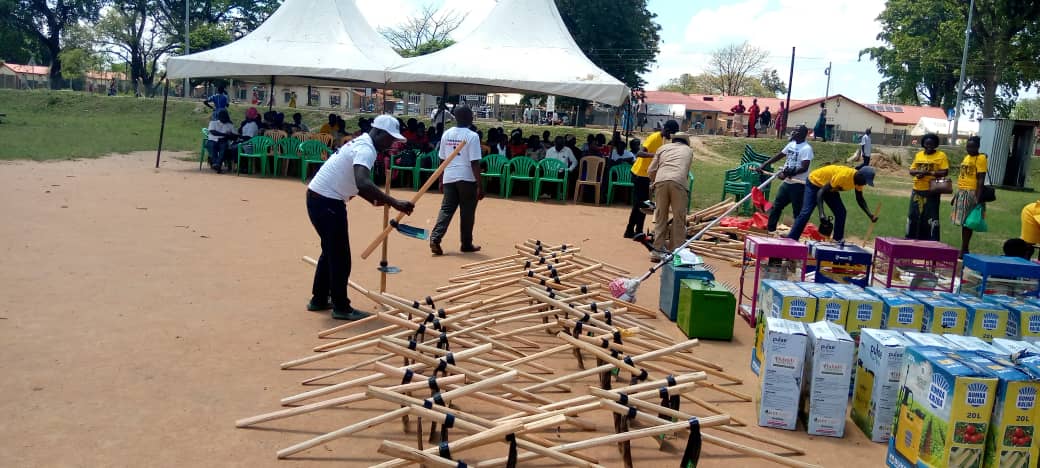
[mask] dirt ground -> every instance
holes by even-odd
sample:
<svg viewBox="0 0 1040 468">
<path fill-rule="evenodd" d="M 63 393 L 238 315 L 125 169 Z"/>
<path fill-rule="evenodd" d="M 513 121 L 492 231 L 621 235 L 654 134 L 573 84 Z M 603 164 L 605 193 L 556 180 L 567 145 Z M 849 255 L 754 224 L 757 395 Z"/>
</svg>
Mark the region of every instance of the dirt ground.
<svg viewBox="0 0 1040 468">
<path fill-rule="evenodd" d="M 0 241 L 3 247 L 0 275 L 0 455 L 3 466 L 344 466 L 366 466 L 387 459 L 374 451 L 385 437 L 409 443 L 396 423 L 325 444 L 284 461 L 275 460 L 275 451 L 389 409 L 374 403 L 270 422 L 253 429 L 235 429 L 234 420 L 278 409 L 279 398 L 315 388 L 300 386 L 300 380 L 345 365 L 357 356 L 342 357 L 299 370 L 279 371 L 280 362 L 309 355 L 319 342 L 315 333 L 338 324 L 325 314 L 305 312 L 313 268 L 300 261 L 301 256 L 318 254 L 318 240 L 306 217 L 303 187 L 298 180 L 217 175 L 167 153 L 159 171 L 152 169 L 154 153 L 140 153 L 96 159 L 43 163 L 21 162 L 0 164 Z M 408 297 L 424 297 L 466 263 L 512 253 L 513 244 L 528 237 L 580 245 L 586 255 L 640 272 L 648 265 L 646 251 L 621 237 L 627 208 L 533 202 L 517 197 L 513 200 L 487 199 L 478 208 L 477 240 L 485 249 L 478 254 L 459 254 L 456 223 L 445 240 L 446 257 L 431 258 L 425 243 L 394 235 L 389 259 L 404 272 L 391 278 L 389 290 Z M 870 442 L 849 421 L 844 439 L 810 437 L 803 433 L 748 427 L 744 430 L 804 447 L 809 454 L 796 459 L 831 467 L 883 466 L 884 447 Z M 752 330 L 738 318 L 733 342 L 703 342 L 696 352 L 746 380 L 738 389 L 756 395 L 755 380 L 748 367 Z M 374 288 L 379 283 L 375 260 L 361 261 L 356 255 L 378 231 L 382 211 L 357 200 L 349 206 L 352 244 L 355 252 L 354 280 Z M 675 466 L 682 450 L 659 451 L 651 440 L 635 441 L 636 466 Z M 701 467 L 771 465 L 706 444 Z M 440 194 L 432 194 L 421 201 L 410 223 L 430 227 L 439 205 Z M 735 416 L 755 421 L 755 405 L 703 393 Z M 657 275 L 641 287 L 639 302 L 646 307 L 657 308 Z M 608 466 L 620 466 L 615 446 L 587 451 Z M 736 269 L 722 265 L 717 276 L 736 285 Z M 679 338 L 678 329 L 659 318 L 655 325 Z M 610 419 L 604 415 L 595 420 L 603 432 L 611 430 Z M 373 309 L 373 304 L 352 294 L 356 305 Z M 556 438 L 575 441 L 576 433 L 554 434 Z M 497 444 L 492 452 L 505 457 L 505 445 Z"/>
</svg>

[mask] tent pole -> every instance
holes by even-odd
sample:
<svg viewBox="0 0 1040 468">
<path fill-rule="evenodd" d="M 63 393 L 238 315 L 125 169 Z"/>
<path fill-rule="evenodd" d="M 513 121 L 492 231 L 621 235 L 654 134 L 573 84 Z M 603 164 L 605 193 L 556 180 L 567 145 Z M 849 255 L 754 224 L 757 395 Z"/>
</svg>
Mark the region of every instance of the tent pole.
<svg viewBox="0 0 1040 468">
<path fill-rule="evenodd" d="M 786 102 L 783 116 L 784 120 L 784 127 L 781 131 L 786 132 L 787 127 L 790 125 L 789 118 L 791 93 L 793 85 L 793 69 L 795 61 L 795 52 L 796 48 L 792 46 L 792 52 L 790 69 L 789 73 L 788 90 L 786 98 Z"/>
<path fill-rule="evenodd" d="M 269 93 L 268 97 L 269 99 L 269 111 L 273 111 L 274 97 L 274 93 L 275 77 L 273 74 L 271 77 Z"/>
<path fill-rule="evenodd" d="M 159 168 L 162 145 L 163 145 L 164 133 L 166 116 L 169 90 L 169 82 L 166 80 L 164 75 L 162 80 L 164 81 L 164 95 L 159 140 L 156 157 L 155 168 Z"/>
<path fill-rule="evenodd" d="M 447 109 L 447 97 L 448 93 L 447 88 L 448 90 L 447 82 L 444 82 L 443 85 L 442 97 L 440 105 L 444 105 L 444 111 L 448 110 Z M 440 112 L 440 123 L 442 128 L 444 127 L 446 114 L 445 112 Z M 442 110 L 440 110 L 438 105 L 438 111 Z"/>
</svg>

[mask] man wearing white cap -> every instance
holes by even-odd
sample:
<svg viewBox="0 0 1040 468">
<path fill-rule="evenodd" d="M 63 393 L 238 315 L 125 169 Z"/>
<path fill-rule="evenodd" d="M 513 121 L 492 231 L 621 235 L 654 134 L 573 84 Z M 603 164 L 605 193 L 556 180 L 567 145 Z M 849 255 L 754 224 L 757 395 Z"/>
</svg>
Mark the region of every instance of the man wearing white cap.
<svg viewBox="0 0 1040 468">
<path fill-rule="evenodd" d="M 395 140 L 406 139 L 400 134 L 398 120 L 388 115 L 380 115 L 373 120 L 371 130 L 352 140 L 327 159 L 308 186 L 306 200 L 309 217 L 321 240 L 322 252 L 317 265 L 312 287 L 312 298 L 306 309 L 313 311 L 332 309 L 332 318 L 343 320 L 357 320 L 370 315 L 351 307 L 347 294 L 347 284 L 351 269 L 351 264 L 346 203 L 357 194 L 374 205 L 389 205 L 399 211 L 410 214 L 415 206 L 411 202 L 392 198 L 377 187 L 371 180 L 370 174 L 378 154 L 388 149 Z"/>
</svg>

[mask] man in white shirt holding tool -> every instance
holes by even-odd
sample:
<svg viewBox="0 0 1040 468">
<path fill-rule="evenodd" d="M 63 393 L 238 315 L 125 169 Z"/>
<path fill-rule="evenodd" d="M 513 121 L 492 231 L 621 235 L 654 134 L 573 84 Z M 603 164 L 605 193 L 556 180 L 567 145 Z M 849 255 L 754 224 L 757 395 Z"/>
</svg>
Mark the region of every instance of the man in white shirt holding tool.
<svg viewBox="0 0 1040 468">
<path fill-rule="evenodd" d="M 351 307 L 347 294 L 348 281 L 351 270 L 351 264 L 346 203 L 357 194 L 374 205 L 388 205 L 401 212 L 409 214 L 415 209 L 412 202 L 391 198 L 372 182 L 370 174 L 378 154 L 388 149 L 395 140 L 405 140 L 400 133 L 398 120 L 385 114 L 376 117 L 369 132 L 358 137 L 342 147 L 323 164 L 308 186 L 306 200 L 309 217 L 321 240 L 322 253 L 318 260 L 312 287 L 312 298 L 306 309 L 313 311 L 332 309 L 332 318 L 342 320 L 357 320 L 370 315 Z"/>
<path fill-rule="evenodd" d="M 475 221 L 475 213 L 478 201 L 484 197 L 479 183 L 481 154 L 479 137 L 470 128 L 473 118 L 472 110 L 464 105 L 455 109 L 454 117 L 456 121 L 456 126 L 444 132 L 440 141 L 438 154 L 441 159 L 453 153 L 456 147 L 464 140 L 465 144 L 460 153 L 448 164 L 443 173 L 442 180 L 443 195 L 442 204 L 436 224 L 431 233 L 430 240 L 431 251 L 435 256 L 444 255 L 440 244 L 455 213 L 456 209 L 460 209 L 460 239 L 462 252 L 478 252 L 482 247 L 473 244 L 473 228 Z"/>
<path fill-rule="evenodd" d="M 784 165 L 776 177 L 784 181 L 781 183 L 769 214 L 767 230 L 770 234 L 775 232 L 783 211 L 788 205 L 792 206 L 796 218 L 801 210 L 806 180 L 814 153 L 812 148 L 806 140 L 809 129 L 803 125 L 798 125 L 792 134 L 792 140 L 776 155 L 764 163 L 761 167 L 766 167 L 782 158 L 786 158 Z"/>
</svg>

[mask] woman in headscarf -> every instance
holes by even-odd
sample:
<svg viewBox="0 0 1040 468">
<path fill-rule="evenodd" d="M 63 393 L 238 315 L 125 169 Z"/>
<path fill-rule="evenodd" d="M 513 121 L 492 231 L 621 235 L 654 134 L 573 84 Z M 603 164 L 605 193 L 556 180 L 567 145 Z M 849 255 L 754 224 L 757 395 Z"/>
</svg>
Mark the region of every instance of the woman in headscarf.
<svg viewBox="0 0 1040 468">
<path fill-rule="evenodd" d="M 939 241 L 940 235 L 939 211 L 940 205 L 940 192 L 932 190 L 931 183 L 935 178 L 945 178 L 948 174 L 949 164 L 947 156 L 944 152 L 937 150 L 940 140 L 936 134 L 925 134 L 921 140 L 922 150 L 916 154 L 910 167 L 909 174 L 914 177 L 913 188 L 910 199 L 906 237 L 908 239 Z"/>
</svg>

